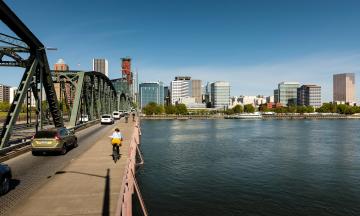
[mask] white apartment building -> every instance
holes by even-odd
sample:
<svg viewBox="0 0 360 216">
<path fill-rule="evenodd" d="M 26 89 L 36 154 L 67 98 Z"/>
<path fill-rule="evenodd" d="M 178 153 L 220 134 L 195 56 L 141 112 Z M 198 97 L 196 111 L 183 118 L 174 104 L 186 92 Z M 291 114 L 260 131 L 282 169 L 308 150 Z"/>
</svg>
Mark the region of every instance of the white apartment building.
<svg viewBox="0 0 360 216">
<path fill-rule="evenodd" d="M 173 80 L 170 85 L 171 99 L 171 103 L 174 105 L 179 102 L 181 98 L 190 97 L 192 96 L 192 91 L 191 80 Z"/>
</svg>

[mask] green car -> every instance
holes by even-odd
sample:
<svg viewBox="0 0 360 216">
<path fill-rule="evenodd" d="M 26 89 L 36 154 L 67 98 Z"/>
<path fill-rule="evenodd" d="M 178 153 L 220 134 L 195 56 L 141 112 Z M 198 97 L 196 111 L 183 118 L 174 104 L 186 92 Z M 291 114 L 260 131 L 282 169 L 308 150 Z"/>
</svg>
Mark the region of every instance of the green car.
<svg viewBox="0 0 360 216">
<path fill-rule="evenodd" d="M 36 156 L 44 152 L 57 152 L 63 155 L 67 153 L 67 152 L 70 147 L 74 148 L 77 147 L 77 138 L 73 132 L 65 128 L 57 128 L 55 129 L 38 131 L 34 136 L 31 143 L 32 150 L 32 154 Z"/>
</svg>

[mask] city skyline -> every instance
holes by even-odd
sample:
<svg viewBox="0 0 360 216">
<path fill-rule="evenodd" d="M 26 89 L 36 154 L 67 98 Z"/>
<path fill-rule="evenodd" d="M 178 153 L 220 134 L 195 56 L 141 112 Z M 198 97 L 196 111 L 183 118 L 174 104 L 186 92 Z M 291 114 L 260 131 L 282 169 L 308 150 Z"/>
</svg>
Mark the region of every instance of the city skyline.
<svg viewBox="0 0 360 216">
<path fill-rule="evenodd" d="M 6 1 L 31 28 L 47 46 L 56 47 L 59 51 L 48 51 L 50 65 L 62 57 L 72 69 L 91 70 L 91 59 L 97 56 L 101 56 L 109 60 L 109 78 L 116 78 L 120 76 L 121 56 L 131 56 L 134 60 L 134 71 L 139 71 L 139 80 L 162 80 L 167 83 L 178 74 L 188 74 L 199 79 L 212 81 L 221 80 L 231 80 L 233 95 L 241 95 L 272 94 L 272 87 L 283 80 L 293 80 L 303 83 L 316 83 L 322 86 L 324 101 L 330 101 L 332 97 L 332 73 L 358 73 L 360 66 L 360 53 L 358 37 L 360 33 L 356 21 L 359 17 L 356 10 L 360 3 L 356 1 L 347 1 L 347 4 L 325 1 L 304 1 L 293 3 L 279 0 L 276 5 L 265 1 L 258 3 L 243 1 L 230 1 L 211 3 L 203 1 L 191 2 L 191 7 L 182 1 L 173 1 L 171 5 L 162 1 L 146 2 L 128 2 L 125 7 L 114 1 L 110 1 L 99 8 L 93 18 L 78 16 L 74 17 L 71 8 L 78 8 L 80 12 L 90 11 L 98 4 L 84 4 L 80 2 L 43 2 L 38 0 L 32 2 Z M 22 74 L 11 67 L 1 70 L 14 74 L 13 78 L 2 78 L 2 82 L 15 87 Z M 42 16 L 31 13 L 26 9 L 41 4 L 43 11 Z M 54 7 L 64 12 L 62 20 L 55 16 L 51 12 Z M 91 29 L 95 24 L 97 28 L 96 33 Z M 47 22 L 42 22 L 44 14 L 47 18 Z M 356 89 L 356 95 L 360 95 L 360 88 Z M 59 34 L 59 32 L 71 32 L 71 34 Z"/>
</svg>

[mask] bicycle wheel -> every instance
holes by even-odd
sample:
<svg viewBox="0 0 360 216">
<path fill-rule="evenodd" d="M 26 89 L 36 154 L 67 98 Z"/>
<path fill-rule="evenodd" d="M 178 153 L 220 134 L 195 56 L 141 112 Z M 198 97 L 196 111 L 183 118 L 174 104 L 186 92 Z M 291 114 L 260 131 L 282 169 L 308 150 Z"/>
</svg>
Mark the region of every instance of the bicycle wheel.
<svg viewBox="0 0 360 216">
<path fill-rule="evenodd" d="M 112 156 L 115 163 L 117 162 L 118 158 L 117 152 L 114 148 Z"/>
</svg>

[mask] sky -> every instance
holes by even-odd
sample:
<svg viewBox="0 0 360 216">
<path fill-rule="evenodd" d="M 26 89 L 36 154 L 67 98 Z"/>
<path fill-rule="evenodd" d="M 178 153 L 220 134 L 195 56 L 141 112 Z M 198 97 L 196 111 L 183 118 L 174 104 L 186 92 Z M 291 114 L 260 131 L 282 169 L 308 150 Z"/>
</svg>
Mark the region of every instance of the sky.
<svg viewBox="0 0 360 216">
<path fill-rule="evenodd" d="M 4 0 L 11 8 L 43 43 L 46 47 L 56 47 L 58 51 L 47 51 L 50 66 L 62 57 L 72 70 L 91 70 L 92 58 L 108 58 L 110 78 L 120 78 L 120 58 L 128 56 L 132 57 L 134 71 L 138 72 L 140 81 L 163 81 L 166 85 L 178 75 L 184 75 L 203 80 L 203 84 L 218 80 L 229 81 L 231 85 L 231 95 L 271 95 L 279 82 L 286 81 L 297 81 L 303 84 L 317 84 L 322 86 L 323 102 L 332 100 L 332 75 L 336 73 L 353 72 L 358 77 L 360 69 L 360 0 L 223 0 L 219 1 L 205 0 L 134 0 L 130 1 L 118 0 L 94 0 L 90 1 L 80 0 L 54 0 L 50 1 L 34 0 Z M 23 69 L 0 68 L 0 83 L 17 86 L 23 72 Z M 0 32 L 8 33 L 7 27 L 1 23 Z M 360 99 L 360 88 L 357 86 L 357 95 Z"/>
</svg>

